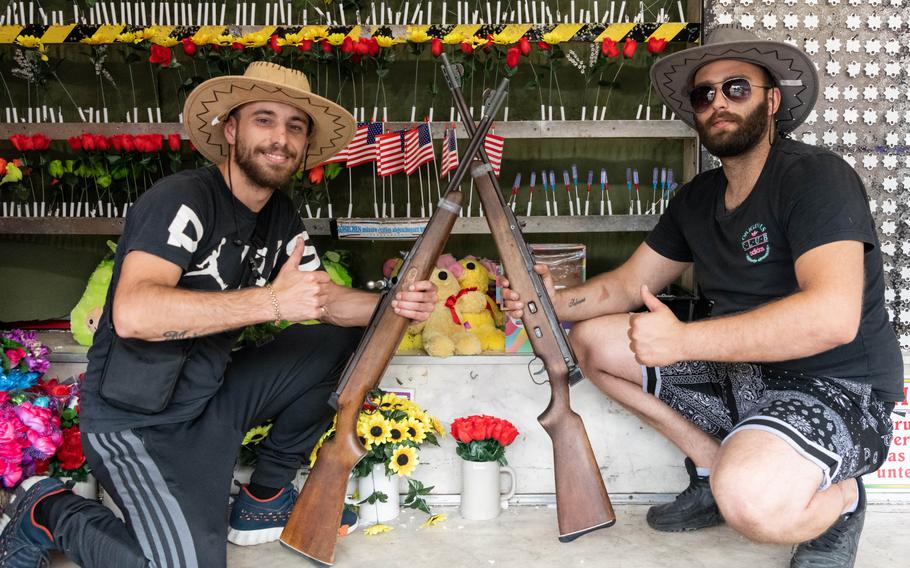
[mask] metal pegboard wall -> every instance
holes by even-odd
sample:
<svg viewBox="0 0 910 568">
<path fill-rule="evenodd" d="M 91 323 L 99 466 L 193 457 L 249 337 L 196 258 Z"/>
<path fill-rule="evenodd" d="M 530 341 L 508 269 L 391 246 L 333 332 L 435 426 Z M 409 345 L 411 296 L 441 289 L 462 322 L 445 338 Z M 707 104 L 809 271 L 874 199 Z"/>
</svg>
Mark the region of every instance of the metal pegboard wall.
<svg viewBox="0 0 910 568">
<path fill-rule="evenodd" d="M 910 350 L 910 150 L 910 54 L 907 49 L 910 38 L 910 0 L 706 0 L 705 5 L 706 34 L 718 24 L 735 23 L 754 31 L 759 37 L 787 42 L 803 48 L 816 63 L 820 80 L 819 98 L 808 120 L 791 135 L 794 139 L 829 148 L 852 164 L 865 183 L 881 241 L 886 273 L 886 304 L 903 350 Z M 703 164 L 706 169 L 718 165 L 715 159 L 706 155 Z"/>
</svg>

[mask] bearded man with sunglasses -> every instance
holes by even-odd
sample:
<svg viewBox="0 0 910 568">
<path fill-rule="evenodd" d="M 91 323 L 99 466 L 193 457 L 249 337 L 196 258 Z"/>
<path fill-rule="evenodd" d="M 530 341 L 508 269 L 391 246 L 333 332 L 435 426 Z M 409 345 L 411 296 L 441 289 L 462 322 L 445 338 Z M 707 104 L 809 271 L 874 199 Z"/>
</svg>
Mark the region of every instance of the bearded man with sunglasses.
<svg viewBox="0 0 910 568">
<path fill-rule="evenodd" d="M 538 265 L 561 319 L 577 322 L 569 336 L 584 372 L 599 388 L 668 438 L 684 453 L 691 485 L 672 502 L 650 508 L 647 523 L 659 531 L 688 531 L 726 522 L 744 535 L 759 542 L 794 544 L 791 567 L 853 567 L 867 504 L 860 476 L 878 469 L 885 460 L 891 440 L 891 409 L 903 398 L 901 353 L 885 311 L 882 257 L 864 186 L 852 168 L 837 155 L 784 137 L 805 119 L 817 98 L 818 82 L 814 65 L 804 53 L 788 44 L 758 40 L 752 33 L 735 27 L 718 27 L 705 45 L 669 55 L 652 67 L 652 82 L 675 113 L 697 130 L 705 147 L 720 159 L 722 167 L 699 174 L 679 191 L 645 242 L 622 267 L 556 293 L 546 268 Z M 683 323 L 654 295 L 692 266 L 701 295 L 714 304 L 709 318 Z M 522 304 L 516 292 L 505 290 L 506 308 L 520 317 Z"/>
</svg>

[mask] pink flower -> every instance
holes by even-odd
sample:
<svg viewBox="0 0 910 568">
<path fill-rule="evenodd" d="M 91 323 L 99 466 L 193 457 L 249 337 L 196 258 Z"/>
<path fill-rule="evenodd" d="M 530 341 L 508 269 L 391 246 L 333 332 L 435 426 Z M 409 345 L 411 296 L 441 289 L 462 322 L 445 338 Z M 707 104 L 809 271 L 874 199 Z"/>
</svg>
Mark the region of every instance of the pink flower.
<svg viewBox="0 0 910 568">
<path fill-rule="evenodd" d="M 2 479 L 2 484 L 9 488 L 13 487 L 21 480 L 23 472 L 21 468 L 17 465 L 7 463 L 2 465 L 2 469 L 0 469 L 0 479 Z"/>
<path fill-rule="evenodd" d="M 26 352 L 20 348 L 14 349 L 9 349 L 5 351 L 5 355 L 10 361 L 11 367 L 16 367 L 22 359 L 26 356 Z"/>
<path fill-rule="evenodd" d="M 15 407 L 14 411 L 16 415 L 25 426 L 40 433 L 46 433 L 50 426 L 50 410 L 34 406 L 28 402 L 25 402 Z"/>
<path fill-rule="evenodd" d="M 28 433 L 28 439 L 34 449 L 47 457 L 52 456 L 56 451 L 62 441 L 62 435 L 58 432 L 54 432 L 47 436 L 40 435 L 40 434 L 33 430 Z"/>
<path fill-rule="evenodd" d="M 0 421 L 0 445 L 11 444 L 16 438 L 17 434 L 15 426 L 12 420 L 6 420 Z"/>
</svg>

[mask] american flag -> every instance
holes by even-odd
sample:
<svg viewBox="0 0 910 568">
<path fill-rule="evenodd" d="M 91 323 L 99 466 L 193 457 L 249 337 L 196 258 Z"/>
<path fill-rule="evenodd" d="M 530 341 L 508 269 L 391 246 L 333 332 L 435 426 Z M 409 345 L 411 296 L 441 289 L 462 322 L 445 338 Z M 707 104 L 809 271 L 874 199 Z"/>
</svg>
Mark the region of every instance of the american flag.
<svg viewBox="0 0 910 568">
<path fill-rule="evenodd" d="M 416 128 L 407 132 L 405 136 L 405 173 L 410 176 L 419 166 L 435 160 L 435 156 L 429 124 L 423 123 Z"/>
<path fill-rule="evenodd" d="M 388 133 L 378 136 L 378 163 L 377 172 L 379 176 L 383 177 L 404 171 L 405 157 L 404 150 L 405 130 Z"/>
<path fill-rule="evenodd" d="M 486 152 L 493 169 L 495 176 L 499 177 L 504 145 L 504 138 L 489 132 L 484 139 L 484 148 Z"/>
<path fill-rule="evenodd" d="M 459 164 L 458 150 L 455 125 L 451 127 L 446 126 L 444 134 L 442 148 L 442 160 L 440 176 L 446 175 L 451 171 L 457 168 Z"/>
<path fill-rule="evenodd" d="M 382 133 L 383 125 L 379 122 L 359 122 L 354 138 L 348 146 L 347 168 L 375 161 L 377 157 L 376 150 L 376 137 Z"/>
</svg>

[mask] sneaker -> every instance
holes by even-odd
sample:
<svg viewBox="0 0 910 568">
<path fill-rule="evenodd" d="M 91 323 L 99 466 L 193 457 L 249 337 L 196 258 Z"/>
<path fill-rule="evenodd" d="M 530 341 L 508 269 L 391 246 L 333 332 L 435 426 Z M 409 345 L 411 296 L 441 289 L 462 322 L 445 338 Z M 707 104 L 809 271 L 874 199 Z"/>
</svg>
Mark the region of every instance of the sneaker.
<svg viewBox="0 0 910 568">
<path fill-rule="evenodd" d="M 258 499 L 251 494 L 246 485 L 241 486 L 238 496 L 235 500 L 230 514 L 228 540 L 233 543 L 242 546 L 254 545 L 277 541 L 280 536 L 292 510 L 298 494 L 292 484 L 288 484 L 275 496 L 267 500 Z M 358 516 L 352 511 L 344 510 L 338 534 L 343 537 L 355 530 L 358 524 Z"/>
<path fill-rule="evenodd" d="M 854 566 L 860 537 L 864 523 L 864 519 L 866 507 L 866 497 L 863 483 L 857 479 L 859 495 L 857 508 L 854 512 L 841 515 L 835 523 L 824 533 L 815 539 L 797 545 L 791 560 L 790 568 L 850 568 Z"/>
<path fill-rule="evenodd" d="M 47 551 L 55 548 L 52 535 L 46 528 L 34 523 L 33 510 L 36 504 L 45 497 L 69 490 L 56 478 L 32 478 L 23 483 L 16 491 L 16 496 L 6 511 L 7 518 L 0 537 L 0 568 L 45 568 L 51 566 Z"/>
<path fill-rule="evenodd" d="M 718 525 L 724 522 L 711 490 L 708 477 L 701 477 L 697 475 L 695 463 L 690 459 L 686 457 L 685 466 L 690 478 L 690 483 L 687 489 L 677 496 L 674 502 L 653 506 L 649 509 L 646 517 L 648 525 L 655 530 L 666 532 L 673 532 L 690 531 Z"/>
</svg>

